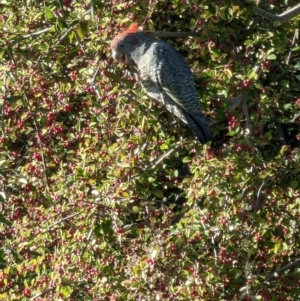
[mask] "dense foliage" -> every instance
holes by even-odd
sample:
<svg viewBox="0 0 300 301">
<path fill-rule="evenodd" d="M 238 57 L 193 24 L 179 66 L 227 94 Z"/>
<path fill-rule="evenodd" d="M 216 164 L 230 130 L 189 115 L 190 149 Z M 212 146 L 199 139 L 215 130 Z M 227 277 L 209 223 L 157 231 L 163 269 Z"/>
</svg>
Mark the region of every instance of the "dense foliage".
<svg viewBox="0 0 300 301">
<path fill-rule="evenodd" d="M 256 1 L 223 0 L 161 1 L 153 0 L 131 1 L 71 0 L 17 1 L 1 0 L 0 81 L 1 96 L 0 175 L 0 300 L 255 300 L 300 300 L 300 271 L 299 266 L 273 276 L 275 272 L 300 257 L 300 188 L 299 121 L 300 93 L 299 16 L 284 24 L 270 22 L 254 13 Z M 217 121 L 212 127 L 214 142 L 204 146 L 196 142 L 190 129 L 146 97 L 138 83 L 125 72 L 126 68 L 113 62 L 109 50 L 109 41 L 134 20 L 150 31 L 197 31 L 200 37 L 176 38 L 168 39 L 186 58 L 194 72 L 201 103 L 208 117 Z M 279 14 L 298 4 L 296 0 L 262 0 L 258 6 L 274 14 Z M 246 96 L 246 102 L 231 111 L 225 98 L 233 98 L 242 93 Z M 260 67 L 260 74 L 253 72 Z"/>
</svg>

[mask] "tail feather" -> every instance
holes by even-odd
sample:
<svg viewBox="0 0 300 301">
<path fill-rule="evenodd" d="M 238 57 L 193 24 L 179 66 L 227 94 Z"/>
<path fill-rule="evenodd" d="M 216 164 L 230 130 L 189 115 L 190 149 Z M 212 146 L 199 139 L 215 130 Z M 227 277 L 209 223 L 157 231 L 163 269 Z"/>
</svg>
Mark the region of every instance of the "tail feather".
<svg viewBox="0 0 300 301">
<path fill-rule="evenodd" d="M 189 126 L 195 134 L 202 144 L 204 144 L 211 140 L 212 138 L 211 132 L 209 128 L 208 124 L 204 116 L 197 114 L 190 114 L 186 112 L 184 112 L 185 117 Z"/>
</svg>

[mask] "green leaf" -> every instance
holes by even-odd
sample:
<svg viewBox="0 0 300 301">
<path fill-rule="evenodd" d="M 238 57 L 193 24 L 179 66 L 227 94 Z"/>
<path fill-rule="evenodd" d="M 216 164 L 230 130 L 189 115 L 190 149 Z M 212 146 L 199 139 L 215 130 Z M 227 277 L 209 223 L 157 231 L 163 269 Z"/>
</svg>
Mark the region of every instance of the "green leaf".
<svg viewBox="0 0 300 301">
<path fill-rule="evenodd" d="M 152 194 L 156 196 L 157 198 L 162 199 L 164 198 L 164 194 L 162 190 L 157 189 L 153 189 L 152 192 Z"/>
<path fill-rule="evenodd" d="M 293 108 L 293 105 L 290 103 L 288 103 L 284 105 L 284 107 L 287 111 L 288 110 Z"/>
<path fill-rule="evenodd" d="M 254 43 L 254 41 L 249 39 L 245 41 L 244 44 L 246 46 L 255 44 Z"/>
<path fill-rule="evenodd" d="M 275 60 L 277 58 L 275 54 L 269 54 L 267 57 L 267 59 L 271 60 Z"/>
<path fill-rule="evenodd" d="M 72 294 L 73 290 L 70 286 L 65 286 L 60 289 L 60 293 L 66 298 L 70 296 Z"/>
<path fill-rule="evenodd" d="M 292 47 L 292 51 L 299 51 L 300 49 L 300 45 L 297 46 L 293 48 Z"/>
<path fill-rule="evenodd" d="M 6 198 L 6 196 L 4 192 L 0 192 L 0 202 L 5 202 Z"/>
<path fill-rule="evenodd" d="M 184 157 L 182 161 L 185 163 L 188 163 L 192 161 L 192 158 L 190 157 Z"/>
<path fill-rule="evenodd" d="M 169 146 L 167 144 L 164 144 L 160 145 L 160 147 L 161 150 L 165 150 L 169 149 Z"/>
<path fill-rule="evenodd" d="M 300 61 L 298 61 L 296 65 L 293 67 L 296 69 L 300 69 Z"/>
<path fill-rule="evenodd" d="M 8 222 L 2 214 L 0 214 L 0 223 L 8 224 Z"/>
<path fill-rule="evenodd" d="M 108 220 L 105 220 L 101 223 L 96 225 L 94 228 L 94 233 L 96 237 L 103 237 L 103 236 L 110 239 L 111 238 L 114 236 L 114 232 L 112 228 L 112 221 L 107 219 Z"/>
<path fill-rule="evenodd" d="M 299 184 L 297 180 L 293 180 L 290 182 L 290 186 L 294 189 L 297 189 L 299 186 Z"/>
<path fill-rule="evenodd" d="M 76 31 L 76 33 L 80 39 L 83 39 L 84 38 L 84 34 L 81 27 L 79 27 Z"/>
<path fill-rule="evenodd" d="M 52 19 L 54 16 L 52 11 L 47 7 L 45 7 L 45 11 L 44 15 L 46 19 Z"/>
</svg>

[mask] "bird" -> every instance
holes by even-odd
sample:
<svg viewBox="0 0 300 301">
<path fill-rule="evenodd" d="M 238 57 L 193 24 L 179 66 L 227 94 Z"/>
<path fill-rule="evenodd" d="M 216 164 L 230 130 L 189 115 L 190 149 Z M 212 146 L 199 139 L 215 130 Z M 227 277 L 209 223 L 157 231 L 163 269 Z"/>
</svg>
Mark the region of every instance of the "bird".
<svg viewBox="0 0 300 301">
<path fill-rule="evenodd" d="M 195 135 L 203 145 L 212 139 L 212 135 L 207 121 L 200 105 L 198 96 L 196 90 L 194 78 L 192 71 L 182 55 L 170 44 L 164 41 L 160 40 L 145 32 L 139 30 L 139 24 L 134 22 L 124 31 L 116 35 L 113 39 L 110 45 L 113 59 L 117 62 L 126 64 L 132 66 L 136 69 L 136 77 L 149 97 L 163 104 L 165 108 L 189 126 Z"/>
</svg>

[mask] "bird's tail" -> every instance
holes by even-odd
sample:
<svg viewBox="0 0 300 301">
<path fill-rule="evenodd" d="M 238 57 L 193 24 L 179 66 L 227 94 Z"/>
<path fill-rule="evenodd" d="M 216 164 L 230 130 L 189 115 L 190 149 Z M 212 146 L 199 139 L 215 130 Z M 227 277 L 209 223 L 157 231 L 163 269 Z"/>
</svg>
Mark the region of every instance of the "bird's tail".
<svg viewBox="0 0 300 301">
<path fill-rule="evenodd" d="M 212 139 L 211 131 L 210 130 L 207 122 L 204 115 L 202 114 L 190 114 L 186 112 L 184 112 L 185 117 L 187 122 L 189 126 L 203 145 Z"/>
</svg>

